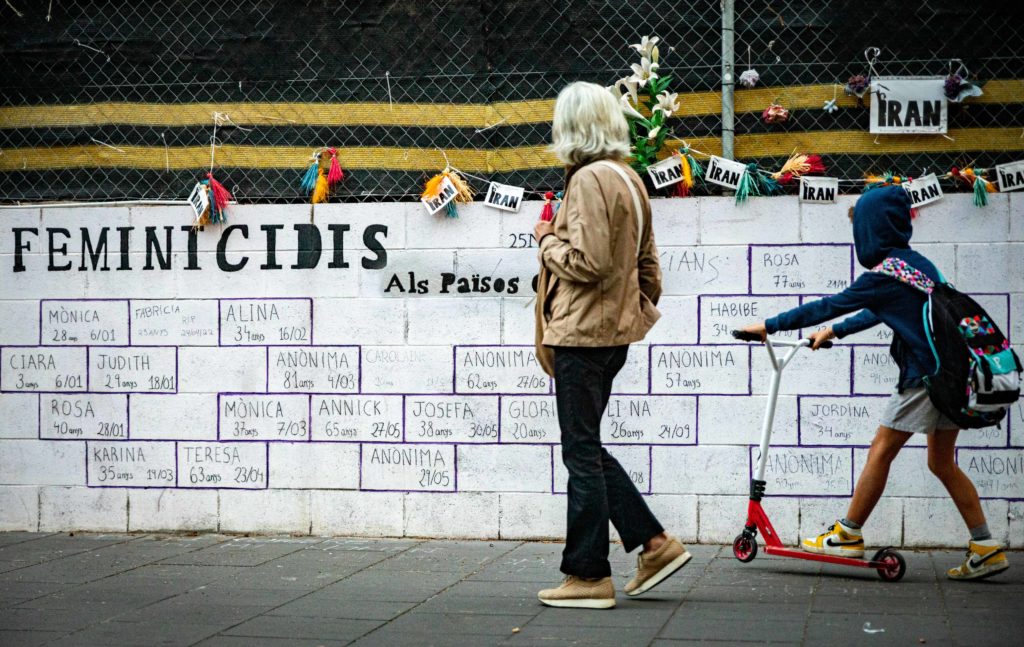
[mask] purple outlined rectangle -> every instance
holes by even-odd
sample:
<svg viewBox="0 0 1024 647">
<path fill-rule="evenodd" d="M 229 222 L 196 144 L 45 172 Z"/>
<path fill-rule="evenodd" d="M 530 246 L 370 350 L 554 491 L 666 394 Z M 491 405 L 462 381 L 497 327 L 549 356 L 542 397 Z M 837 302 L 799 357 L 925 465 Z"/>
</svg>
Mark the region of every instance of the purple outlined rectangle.
<svg viewBox="0 0 1024 647">
<path fill-rule="evenodd" d="M 90 371 L 87 393 L 125 393 L 148 394 L 177 394 L 179 385 L 178 373 L 179 363 L 179 347 L 167 345 L 139 346 L 117 345 L 95 347 L 103 350 L 112 349 L 130 349 L 142 353 L 153 353 L 165 349 L 173 349 L 173 388 L 164 388 L 148 390 L 141 390 L 131 387 L 121 389 L 117 388 L 93 388 L 91 380 L 91 373 L 92 347 L 87 347 L 89 363 L 87 367 Z M 143 369 L 127 369 L 134 371 Z M 160 376 L 162 380 L 167 376 Z"/>
<path fill-rule="evenodd" d="M 810 294 L 819 294 L 820 292 L 802 290 L 791 292 L 753 292 L 753 280 L 754 252 L 755 248 L 809 248 L 813 249 L 832 248 L 845 248 L 850 256 L 849 273 L 845 280 L 847 286 L 853 282 L 854 278 L 853 263 L 852 259 L 854 251 L 852 243 L 787 243 L 783 244 L 751 243 L 748 249 L 748 294 L 752 296 L 776 296 Z"/>
<path fill-rule="evenodd" d="M 766 495 L 778 498 L 831 498 L 852 496 L 855 482 L 854 475 L 854 447 L 846 446 L 820 445 L 771 445 L 768 451 L 769 461 L 774 452 L 788 449 L 799 450 L 819 450 L 837 453 L 847 452 L 849 462 L 849 481 L 847 490 L 843 492 L 827 493 L 790 493 L 776 494 L 772 492 L 775 483 L 772 478 L 778 479 L 784 477 L 774 477 L 766 471 L 765 478 L 767 484 Z M 752 480 L 755 471 L 755 454 L 760 452 L 759 446 L 753 445 L 748 445 L 748 463 L 749 475 Z M 800 461 L 798 461 L 798 469 L 800 466 Z M 844 469 L 844 479 L 846 474 Z"/>
<path fill-rule="evenodd" d="M 457 395 L 542 395 L 551 393 L 553 380 L 544 373 L 536 357 L 534 345 L 518 344 L 455 344 L 453 348 L 453 393 Z M 490 384 L 494 384 L 493 390 L 460 390 L 459 369 L 459 352 L 463 349 L 490 349 L 516 351 L 518 349 L 527 349 L 529 359 L 525 360 L 522 366 L 486 366 L 473 368 L 474 374 L 479 377 L 475 382 L 482 389 L 490 388 Z M 502 375 L 494 375 L 494 371 L 520 373 L 512 379 L 527 380 L 526 387 L 505 388 L 512 385 L 499 382 L 508 376 Z M 466 388 L 474 388 L 470 382 L 471 375 L 466 377 Z M 485 377 L 479 374 L 491 371 L 492 374 Z"/>
<path fill-rule="evenodd" d="M 266 392 L 320 395 L 352 395 L 361 393 L 360 387 L 362 379 L 362 346 L 351 344 L 346 345 L 266 345 Z M 295 390 L 291 391 L 283 384 L 276 384 L 272 392 L 269 382 L 272 365 L 270 354 L 273 349 L 285 352 L 300 352 L 313 353 L 320 349 L 335 349 L 345 351 L 355 350 L 354 368 L 343 369 L 351 373 L 345 374 L 338 372 L 337 377 L 340 386 L 334 390 L 320 390 L 314 382 L 314 388 L 310 389 L 302 387 L 301 383 L 310 379 L 308 373 L 300 376 L 300 371 L 321 371 L 321 367 L 328 373 L 329 382 L 332 369 L 317 366 L 286 366 L 281 369 L 287 374 L 290 371 L 294 373 L 298 381 L 299 376 L 305 378 L 298 383 Z"/>
<path fill-rule="evenodd" d="M 85 442 L 89 441 L 102 442 L 124 442 L 130 440 L 130 404 L 128 400 L 129 394 L 117 393 L 48 393 L 46 394 L 37 394 L 37 438 L 44 441 L 65 442 L 72 441 Z M 83 429 L 80 437 L 42 437 L 43 427 L 42 423 L 43 413 L 44 395 L 51 399 L 60 397 L 67 398 L 107 398 L 114 399 L 124 397 L 124 408 L 123 429 L 124 436 L 86 436 Z M 95 423 L 104 422 L 108 424 L 107 432 L 114 432 L 113 425 L 120 421 L 110 419 L 102 420 L 97 420 L 95 401 L 90 401 L 87 406 L 79 403 L 61 403 L 57 416 L 72 416 L 78 419 L 92 418 L 91 422 Z M 98 430 L 94 433 L 99 434 L 103 430 Z"/>
<path fill-rule="evenodd" d="M 113 346 L 118 344 L 117 331 L 122 331 L 127 344 L 131 344 L 130 308 L 128 299 L 114 298 L 71 298 L 67 299 L 45 298 L 39 300 L 39 320 L 40 324 L 39 339 L 41 346 L 66 346 L 70 345 L 85 346 Z M 90 303 L 111 304 L 121 303 L 125 305 L 125 319 L 111 324 L 99 324 L 99 330 L 90 331 L 90 339 L 68 339 L 65 332 L 64 338 L 59 340 L 48 340 L 44 334 L 44 320 L 43 316 L 44 304 L 49 303 L 67 303 L 86 304 Z M 73 322 L 68 321 L 64 325 L 87 327 L 92 321 Z M 109 326 L 113 326 L 113 332 L 107 335 Z"/>
<path fill-rule="evenodd" d="M 218 299 L 218 320 L 217 324 L 218 336 L 218 345 L 227 347 L 250 346 L 312 346 L 313 316 L 313 297 L 224 297 Z M 306 335 L 300 335 L 301 328 L 296 324 L 283 324 L 291 329 L 288 334 L 297 338 L 292 341 L 279 339 L 275 340 L 260 338 L 247 342 L 243 339 L 234 341 L 240 343 L 225 343 L 224 336 L 224 318 L 222 302 L 300 302 L 305 301 L 308 306 L 308 315 L 304 324 L 308 327 Z M 255 326 L 265 327 L 267 325 L 280 327 L 282 322 L 270 324 L 266 320 L 259 322 L 240 322 L 244 323 L 251 323 Z M 266 334 L 257 330 L 249 331 L 247 325 L 245 329 L 248 334 L 266 336 Z M 239 335 L 243 334 L 239 330 Z"/>
<path fill-rule="evenodd" d="M 88 392 L 89 366 L 89 346 L 73 345 L 21 345 L 9 344 L 0 346 L 0 384 L 0 393 L 60 393 L 67 394 Z M 55 377 L 72 378 L 76 378 L 75 382 L 81 381 L 82 387 L 73 390 L 65 389 L 57 390 L 56 383 L 53 389 L 41 388 L 39 384 L 34 382 L 24 384 L 34 388 L 17 388 L 18 384 L 14 383 L 15 389 L 7 388 L 4 383 L 3 372 L 8 368 L 9 362 L 4 357 L 4 353 L 9 349 L 36 349 L 39 354 L 51 353 L 56 350 L 63 349 L 73 349 L 84 352 L 85 358 L 84 371 L 75 372 L 65 372 Z M 20 370 L 11 365 L 12 370 Z M 23 374 L 18 379 L 23 381 Z M 31 368 L 27 369 L 22 370 L 37 370 Z"/>
<path fill-rule="evenodd" d="M 309 442 L 311 438 L 311 431 L 310 420 L 312 395 L 303 393 L 269 393 L 219 392 L 217 396 L 217 411 L 216 438 L 218 442 Z M 305 425 L 305 438 L 287 437 L 265 437 L 260 429 L 256 428 L 251 429 L 256 435 L 248 437 L 222 438 L 222 421 L 224 414 L 223 399 L 232 397 L 245 398 L 272 398 L 305 399 L 302 408 L 304 415 L 302 421 Z M 294 427 L 291 423 L 295 420 L 283 421 L 286 425 L 284 432 L 291 434 L 293 429 L 301 430 L 301 427 Z M 254 420 L 252 424 L 262 424 L 262 421 Z M 247 432 L 243 423 L 243 432 Z M 279 425 L 282 421 L 276 421 Z"/>
</svg>

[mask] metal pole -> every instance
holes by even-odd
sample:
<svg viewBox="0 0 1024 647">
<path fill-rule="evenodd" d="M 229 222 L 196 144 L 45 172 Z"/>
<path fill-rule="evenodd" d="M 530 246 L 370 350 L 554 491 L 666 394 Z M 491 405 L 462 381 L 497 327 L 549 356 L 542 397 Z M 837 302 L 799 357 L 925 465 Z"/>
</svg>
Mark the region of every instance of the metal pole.
<svg viewBox="0 0 1024 647">
<path fill-rule="evenodd" d="M 734 154 L 734 0 L 721 0 L 722 16 L 722 115 L 722 156 L 727 159 L 735 159 Z"/>
</svg>

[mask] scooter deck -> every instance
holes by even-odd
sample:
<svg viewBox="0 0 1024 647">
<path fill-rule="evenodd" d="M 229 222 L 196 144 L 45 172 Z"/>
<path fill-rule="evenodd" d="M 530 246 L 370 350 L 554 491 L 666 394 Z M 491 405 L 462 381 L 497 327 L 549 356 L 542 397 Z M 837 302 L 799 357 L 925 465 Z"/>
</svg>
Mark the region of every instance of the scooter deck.
<svg viewBox="0 0 1024 647">
<path fill-rule="evenodd" d="M 861 567 L 876 569 L 880 568 L 884 566 L 881 562 L 871 561 L 862 559 L 827 555 L 807 552 L 800 549 L 785 547 L 769 546 L 763 547 L 766 554 L 836 564 L 848 566 Z"/>
</svg>

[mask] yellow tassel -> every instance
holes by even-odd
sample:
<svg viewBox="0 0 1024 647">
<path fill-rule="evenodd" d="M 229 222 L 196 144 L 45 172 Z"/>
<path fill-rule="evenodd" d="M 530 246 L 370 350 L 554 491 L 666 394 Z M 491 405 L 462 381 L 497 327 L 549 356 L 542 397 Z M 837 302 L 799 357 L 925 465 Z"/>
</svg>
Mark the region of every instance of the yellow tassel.
<svg viewBox="0 0 1024 647">
<path fill-rule="evenodd" d="M 457 194 L 454 200 L 460 203 L 471 203 L 473 200 L 473 191 L 466 181 L 458 172 L 448 168 L 443 174 L 446 177 L 452 182 L 457 192 Z"/>
<path fill-rule="evenodd" d="M 441 183 L 445 177 L 443 173 L 434 176 L 427 181 L 422 192 L 422 198 L 428 200 L 437 198 L 440 193 Z"/>
<path fill-rule="evenodd" d="M 688 189 L 693 187 L 694 185 L 692 170 L 686 156 L 675 153 L 680 158 L 683 176 L 683 182 Z"/>
<path fill-rule="evenodd" d="M 322 169 L 319 169 L 315 187 L 312 196 L 312 203 L 314 204 L 327 202 L 329 195 L 329 184 L 327 178 Z"/>
</svg>

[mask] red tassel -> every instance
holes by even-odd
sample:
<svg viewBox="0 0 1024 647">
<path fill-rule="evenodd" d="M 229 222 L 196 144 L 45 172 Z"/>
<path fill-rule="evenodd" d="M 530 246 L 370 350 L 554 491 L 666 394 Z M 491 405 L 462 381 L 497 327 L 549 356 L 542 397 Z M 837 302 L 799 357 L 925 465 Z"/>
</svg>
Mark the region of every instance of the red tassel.
<svg viewBox="0 0 1024 647">
<path fill-rule="evenodd" d="M 918 208 L 914 207 L 910 208 L 910 213 L 911 219 L 915 219 L 918 217 L 919 213 Z"/>
<path fill-rule="evenodd" d="M 788 185 L 794 181 L 794 177 L 792 173 L 783 173 L 778 180 L 781 185 Z"/>
<path fill-rule="evenodd" d="M 670 191 L 672 196 L 683 198 L 690 196 L 690 190 L 685 181 L 681 181 L 673 184 Z"/>
<path fill-rule="evenodd" d="M 541 221 L 549 221 L 553 220 L 554 214 L 552 203 L 555 196 L 554 192 L 549 191 L 544 194 L 545 200 L 540 217 Z"/>
<path fill-rule="evenodd" d="M 805 162 L 809 166 L 809 170 L 804 173 L 804 175 L 811 174 L 822 174 L 827 170 L 823 162 L 823 161 L 819 155 L 809 155 Z"/>
<path fill-rule="evenodd" d="M 337 152 L 335 148 L 330 148 L 329 151 L 331 158 L 329 170 L 327 178 L 329 185 L 333 186 L 344 179 L 344 174 L 337 157 Z"/>
<path fill-rule="evenodd" d="M 229 192 L 221 183 L 214 179 L 212 173 L 207 173 L 207 177 L 210 182 L 210 187 L 214 204 L 219 211 L 225 209 L 232 198 L 231 194 Z"/>
</svg>

